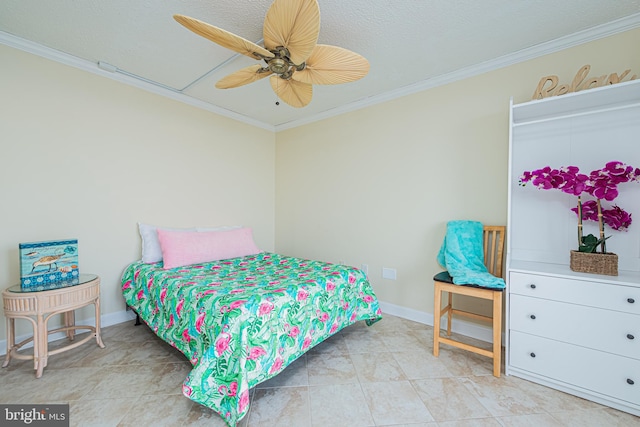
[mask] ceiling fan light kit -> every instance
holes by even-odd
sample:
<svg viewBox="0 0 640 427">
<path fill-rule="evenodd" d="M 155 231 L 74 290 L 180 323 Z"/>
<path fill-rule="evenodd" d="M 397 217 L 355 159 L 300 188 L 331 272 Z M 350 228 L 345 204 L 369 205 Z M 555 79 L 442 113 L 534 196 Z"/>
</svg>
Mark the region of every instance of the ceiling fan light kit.
<svg viewBox="0 0 640 427">
<path fill-rule="evenodd" d="M 248 84 L 269 76 L 272 89 L 281 100 L 293 107 L 300 108 L 308 105 L 312 98 L 313 84 L 340 84 L 357 80 L 365 76 L 369 70 L 369 63 L 364 57 L 341 47 L 317 44 L 320 27 L 320 13 L 317 0 L 275 0 L 267 12 L 263 27 L 264 48 L 239 36 L 196 19 L 182 15 L 174 15 L 174 19 L 189 30 L 222 46 L 256 60 L 264 61 L 266 66 L 254 65 L 239 70 L 219 80 L 216 84 L 216 88 L 223 89 L 234 88 Z"/>
</svg>

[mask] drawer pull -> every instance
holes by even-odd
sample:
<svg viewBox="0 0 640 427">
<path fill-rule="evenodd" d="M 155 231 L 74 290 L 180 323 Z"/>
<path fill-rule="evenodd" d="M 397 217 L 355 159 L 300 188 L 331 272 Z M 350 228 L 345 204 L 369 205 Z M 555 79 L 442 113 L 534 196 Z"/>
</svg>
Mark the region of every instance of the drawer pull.
<svg viewBox="0 0 640 427">
<path fill-rule="evenodd" d="M 536 354 L 532 352 L 531 351 L 530 356 L 533 358 L 537 357 L 536 356 Z"/>
<path fill-rule="evenodd" d="M 628 379 L 626 380 L 629 385 L 634 385 L 634 381 L 632 379 Z"/>
<path fill-rule="evenodd" d="M 533 320 L 537 319 L 535 318 L 537 317 L 533 314 L 529 316 L 531 317 L 530 318 Z"/>
<path fill-rule="evenodd" d="M 629 298 L 628 297 L 627 302 L 632 304 L 636 302 L 635 301 L 633 298 Z"/>
<path fill-rule="evenodd" d="M 535 284 L 531 284 L 528 286 L 532 289 L 536 289 L 536 285 Z"/>
<path fill-rule="evenodd" d="M 634 335 L 630 334 L 627 334 L 626 336 L 629 340 L 633 340 L 635 338 Z"/>
</svg>

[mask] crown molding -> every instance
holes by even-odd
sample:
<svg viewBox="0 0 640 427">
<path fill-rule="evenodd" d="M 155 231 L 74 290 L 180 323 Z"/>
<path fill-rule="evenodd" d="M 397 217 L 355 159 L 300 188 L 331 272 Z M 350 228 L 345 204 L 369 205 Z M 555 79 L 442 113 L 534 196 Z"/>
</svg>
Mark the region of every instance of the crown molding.
<svg viewBox="0 0 640 427">
<path fill-rule="evenodd" d="M 395 90 L 376 95 L 308 117 L 280 124 L 275 126 L 211 104 L 186 95 L 177 90 L 119 70 L 112 72 L 99 68 L 97 64 L 18 37 L 5 32 L 0 31 L 0 43 L 8 46 L 107 78 L 217 114 L 243 123 L 274 132 L 290 129 L 368 107 L 482 74 L 593 41 L 640 27 L 640 12 L 623 18 L 528 48 L 488 61 L 438 76 Z"/>
<path fill-rule="evenodd" d="M 274 126 L 208 103 L 186 95 L 174 89 L 128 73 L 123 72 L 114 67 L 115 71 L 108 71 L 99 67 L 97 63 L 85 60 L 74 56 L 24 39 L 5 32 L 0 31 L 0 43 L 50 60 L 104 77 L 165 97 L 229 118 L 273 132 L 276 130 Z"/>
<path fill-rule="evenodd" d="M 275 126 L 276 132 L 300 126 L 349 112 L 375 105 L 475 76 L 553 53 L 640 27 L 640 12 L 614 21 L 584 30 L 510 54 L 488 61 L 425 80 L 402 88 L 377 95 L 309 117 Z"/>
</svg>

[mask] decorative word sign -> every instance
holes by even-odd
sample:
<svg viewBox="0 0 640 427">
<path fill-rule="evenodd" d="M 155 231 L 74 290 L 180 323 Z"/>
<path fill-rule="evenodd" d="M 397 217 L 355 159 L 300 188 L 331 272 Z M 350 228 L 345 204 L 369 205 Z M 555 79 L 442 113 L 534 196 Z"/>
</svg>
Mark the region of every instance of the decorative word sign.
<svg viewBox="0 0 640 427">
<path fill-rule="evenodd" d="M 628 76 L 631 71 L 630 69 L 625 70 L 622 74 L 612 73 L 608 75 L 604 75 L 597 77 L 587 77 L 591 67 L 590 65 L 584 65 L 576 74 L 571 84 L 564 84 L 558 85 L 559 80 L 556 75 L 552 75 L 541 78 L 537 87 L 533 95 L 532 99 L 542 99 L 551 96 L 563 95 L 564 94 L 607 85 L 610 85 L 622 82 L 624 78 Z M 633 74 L 628 81 L 637 79 L 637 75 Z"/>
</svg>

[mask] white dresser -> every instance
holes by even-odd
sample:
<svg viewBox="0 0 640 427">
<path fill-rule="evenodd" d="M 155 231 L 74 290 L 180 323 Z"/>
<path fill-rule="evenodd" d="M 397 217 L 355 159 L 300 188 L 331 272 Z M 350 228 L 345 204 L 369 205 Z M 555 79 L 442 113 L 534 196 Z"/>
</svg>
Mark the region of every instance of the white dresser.
<svg viewBox="0 0 640 427">
<path fill-rule="evenodd" d="M 614 159 L 640 168 L 640 80 L 628 83 L 511 106 L 509 199 L 507 259 L 506 373 L 542 384 L 640 416 L 640 183 L 627 183 L 620 186 L 620 195 L 616 202 L 631 214 L 635 221 L 626 233 L 606 229 L 608 251 L 617 253 L 620 261 L 618 277 L 572 272 L 569 267 L 569 250 L 577 248 L 577 216 L 569 210 L 577 202 L 576 198 L 555 190 L 546 191 L 518 185 L 518 179 L 524 170 L 575 165 L 587 174 Z M 597 224 L 588 225 L 585 234 L 597 233 Z"/>
</svg>

